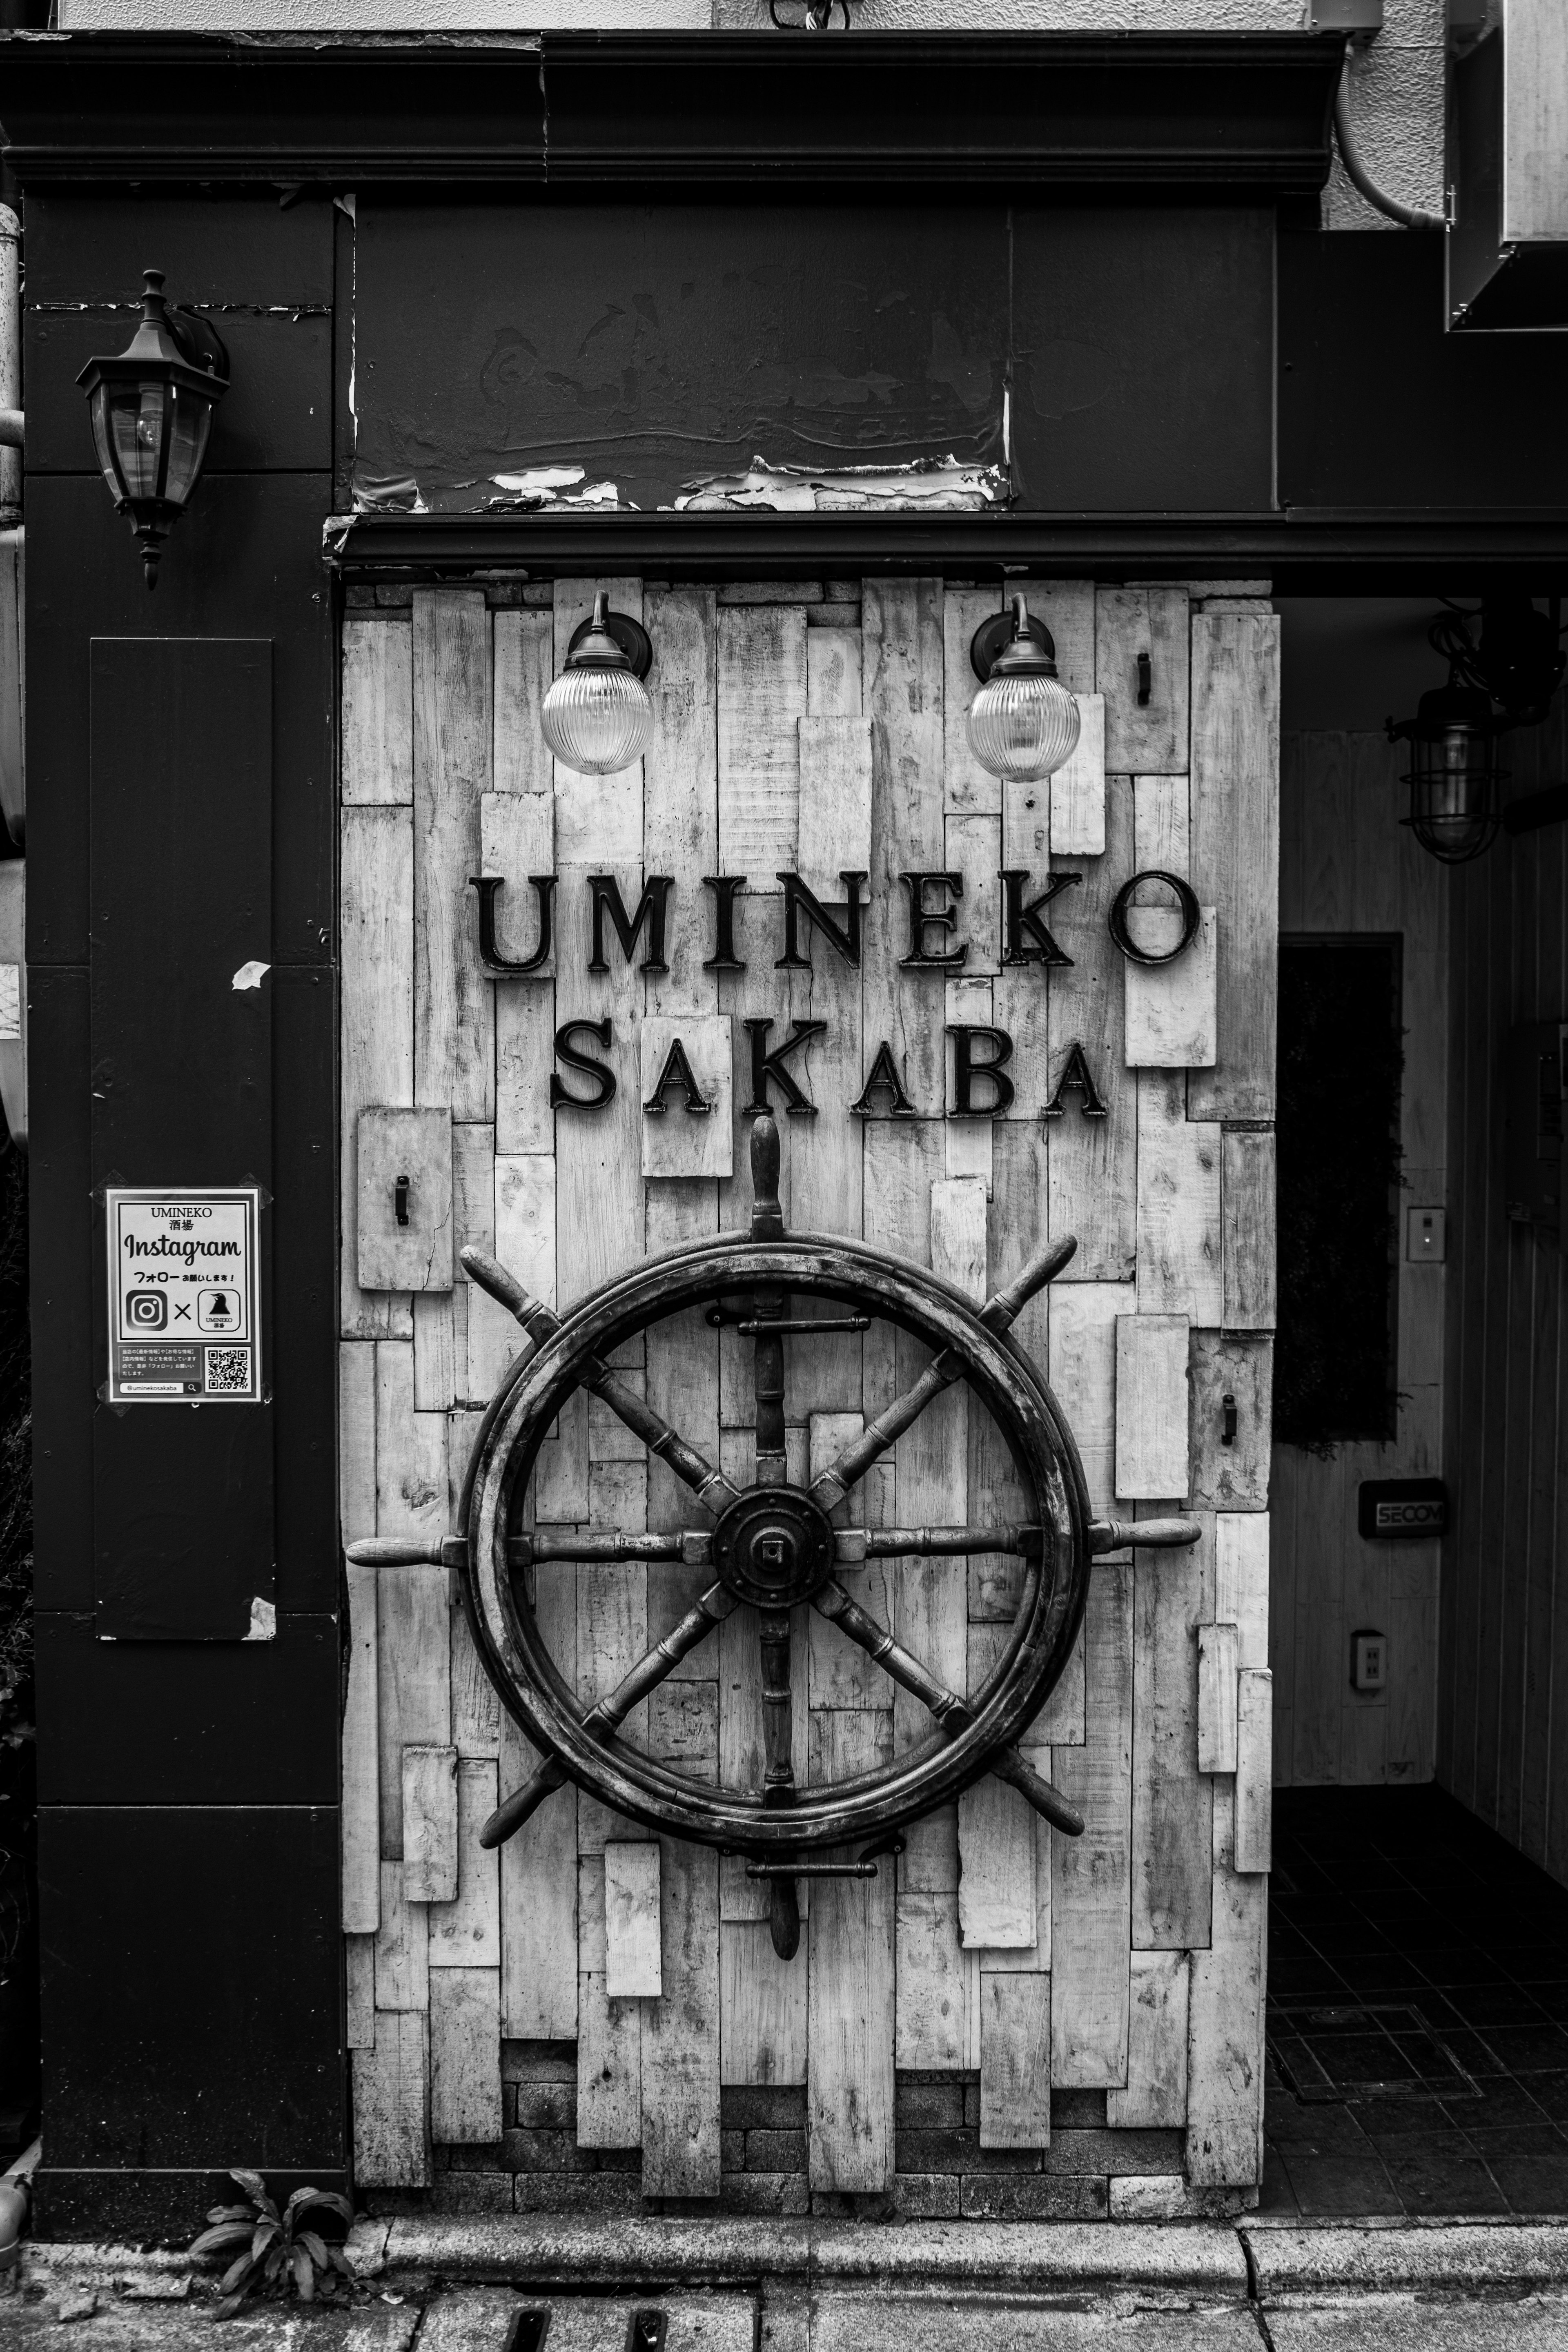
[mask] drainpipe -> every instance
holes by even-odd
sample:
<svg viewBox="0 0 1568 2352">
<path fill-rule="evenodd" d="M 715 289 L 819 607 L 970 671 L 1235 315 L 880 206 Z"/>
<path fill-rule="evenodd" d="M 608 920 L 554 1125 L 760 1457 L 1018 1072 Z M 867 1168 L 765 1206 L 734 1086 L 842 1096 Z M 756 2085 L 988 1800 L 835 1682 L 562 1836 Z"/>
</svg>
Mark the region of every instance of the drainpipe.
<svg viewBox="0 0 1568 2352">
<path fill-rule="evenodd" d="M 1380 189 L 1370 177 L 1357 147 L 1350 114 L 1351 50 L 1347 43 L 1345 61 L 1335 100 L 1333 121 L 1339 152 L 1348 178 L 1365 201 L 1405 228 L 1445 232 L 1448 225 L 1443 216 L 1406 205 Z"/>
<path fill-rule="evenodd" d="M 0 811 L 14 842 L 21 848 L 25 834 L 24 719 L 24 534 L 22 527 L 22 457 L 25 427 L 22 407 L 20 316 L 21 226 L 15 211 L 0 204 Z M 0 1100 L 13 1141 L 25 1150 L 26 1137 L 26 1054 L 25 860 L 0 860 Z M 0 2208 L 8 2193 L 0 2189 Z"/>
</svg>

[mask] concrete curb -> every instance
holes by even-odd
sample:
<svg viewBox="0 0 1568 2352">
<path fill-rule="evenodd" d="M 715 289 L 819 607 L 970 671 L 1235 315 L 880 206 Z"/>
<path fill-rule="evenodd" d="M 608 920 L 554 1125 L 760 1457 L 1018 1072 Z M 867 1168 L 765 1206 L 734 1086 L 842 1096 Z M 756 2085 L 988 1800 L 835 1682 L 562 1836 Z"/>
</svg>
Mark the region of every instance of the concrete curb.
<svg viewBox="0 0 1568 2352">
<path fill-rule="evenodd" d="M 1258 2298 L 1266 2305 L 1284 2296 L 1342 2291 L 1445 2291 L 1455 2293 L 1498 2287 L 1568 2284 L 1568 2222 L 1474 2221 L 1426 2225 L 1339 2222 L 1323 2228 L 1249 2221 L 1237 2231 L 1252 2262 Z"/>
<path fill-rule="evenodd" d="M 663 2281 L 718 2284 L 794 2278 L 817 2283 L 971 2281 L 1081 2289 L 1165 2288 L 1245 2298 L 1249 2284 L 1244 2251 L 1233 2225 L 1201 2221 L 1162 2224 L 918 2222 L 883 2224 L 753 2219 L 577 2221 L 559 2214 L 479 2220 L 399 2219 L 390 2227 L 384 2255 L 386 2270 L 431 2272 L 448 2277 L 587 2282 L 639 2286 Z"/>
</svg>

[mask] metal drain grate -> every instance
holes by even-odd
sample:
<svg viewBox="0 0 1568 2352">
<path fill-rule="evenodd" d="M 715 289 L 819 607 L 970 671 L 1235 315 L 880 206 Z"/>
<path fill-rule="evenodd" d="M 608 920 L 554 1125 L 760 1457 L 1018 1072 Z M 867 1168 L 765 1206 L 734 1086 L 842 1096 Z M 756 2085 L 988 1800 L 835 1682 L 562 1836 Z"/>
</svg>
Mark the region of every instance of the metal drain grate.
<svg viewBox="0 0 1568 2352">
<path fill-rule="evenodd" d="M 1285 2085 L 1302 2104 L 1346 2103 L 1373 2098 L 1438 2099 L 1479 2094 L 1476 2083 L 1415 2005 L 1389 2003 L 1337 2006 L 1283 2002 L 1271 2004 L 1268 2030 L 1268 2050 Z"/>
</svg>

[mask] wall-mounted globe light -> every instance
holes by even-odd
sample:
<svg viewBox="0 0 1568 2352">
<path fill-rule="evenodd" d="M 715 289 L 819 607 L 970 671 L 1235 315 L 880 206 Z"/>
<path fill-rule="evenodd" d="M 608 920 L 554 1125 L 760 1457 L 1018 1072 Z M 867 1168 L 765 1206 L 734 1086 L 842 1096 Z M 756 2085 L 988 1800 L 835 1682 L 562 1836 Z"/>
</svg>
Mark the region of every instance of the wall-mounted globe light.
<svg viewBox="0 0 1568 2352">
<path fill-rule="evenodd" d="M 1423 847 L 1442 862 L 1455 865 L 1479 856 L 1492 845 L 1500 824 L 1497 788 L 1508 774 L 1497 761 L 1498 742 L 1508 722 L 1496 717 L 1489 695 L 1481 688 L 1461 685 L 1452 674 L 1447 684 L 1422 694 L 1415 719 L 1387 723 L 1388 739 L 1410 743 L 1411 763 L 1404 777 L 1410 786 L 1410 812 L 1401 822 L 1409 824 Z"/>
<path fill-rule="evenodd" d="M 541 716 L 542 731 L 554 756 L 574 771 L 593 774 L 616 773 L 641 758 L 654 728 L 652 704 L 643 681 L 652 664 L 652 644 L 639 623 L 608 610 L 605 592 L 596 593 L 593 618 L 580 625 L 571 639 L 564 668 L 544 697 Z"/>
<path fill-rule="evenodd" d="M 1065 764 L 1079 740 L 1080 719 L 1076 698 L 1057 675 L 1053 638 L 1044 625 L 1028 615 L 1024 594 L 1014 594 L 1011 612 L 999 613 L 977 630 L 972 642 L 972 667 L 983 682 L 967 716 L 968 739 L 975 758 L 987 772 L 1006 781 L 1039 780 Z"/>
<path fill-rule="evenodd" d="M 205 320 L 166 304 L 162 271 L 145 270 L 142 319 L 130 346 L 117 357 L 91 358 L 77 380 L 86 390 L 99 463 L 118 510 L 127 514 L 142 557 L 147 587 L 155 588 L 163 541 L 190 499 L 205 459 L 214 411 L 228 386 L 228 361 L 222 341 Z"/>
</svg>

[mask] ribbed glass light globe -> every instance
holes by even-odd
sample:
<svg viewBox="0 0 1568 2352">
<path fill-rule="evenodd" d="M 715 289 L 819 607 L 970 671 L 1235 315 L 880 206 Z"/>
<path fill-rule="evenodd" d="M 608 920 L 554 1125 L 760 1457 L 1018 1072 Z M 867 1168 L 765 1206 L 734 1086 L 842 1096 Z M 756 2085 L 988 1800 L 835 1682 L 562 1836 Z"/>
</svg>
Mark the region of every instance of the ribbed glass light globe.
<svg viewBox="0 0 1568 2352">
<path fill-rule="evenodd" d="M 541 709 L 541 730 L 555 757 L 576 772 L 593 774 L 613 773 L 630 766 L 643 755 L 653 731 L 653 709 L 647 688 L 627 664 L 614 667 L 587 664 L 567 668 L 550 687 Z"/>
<path fill-rule="evenodd" d="M 988 772 L 1005 780 L 1024 782 L 1041 779 L 1064 765 L 1079 740 L 1080 722 L 1077 699 L 1060 679 L 1032 667 L 1010 669 L 1000 664 L 976 694 L 967 717 L 968 740 L 976 759 Z"/>
</svg>

